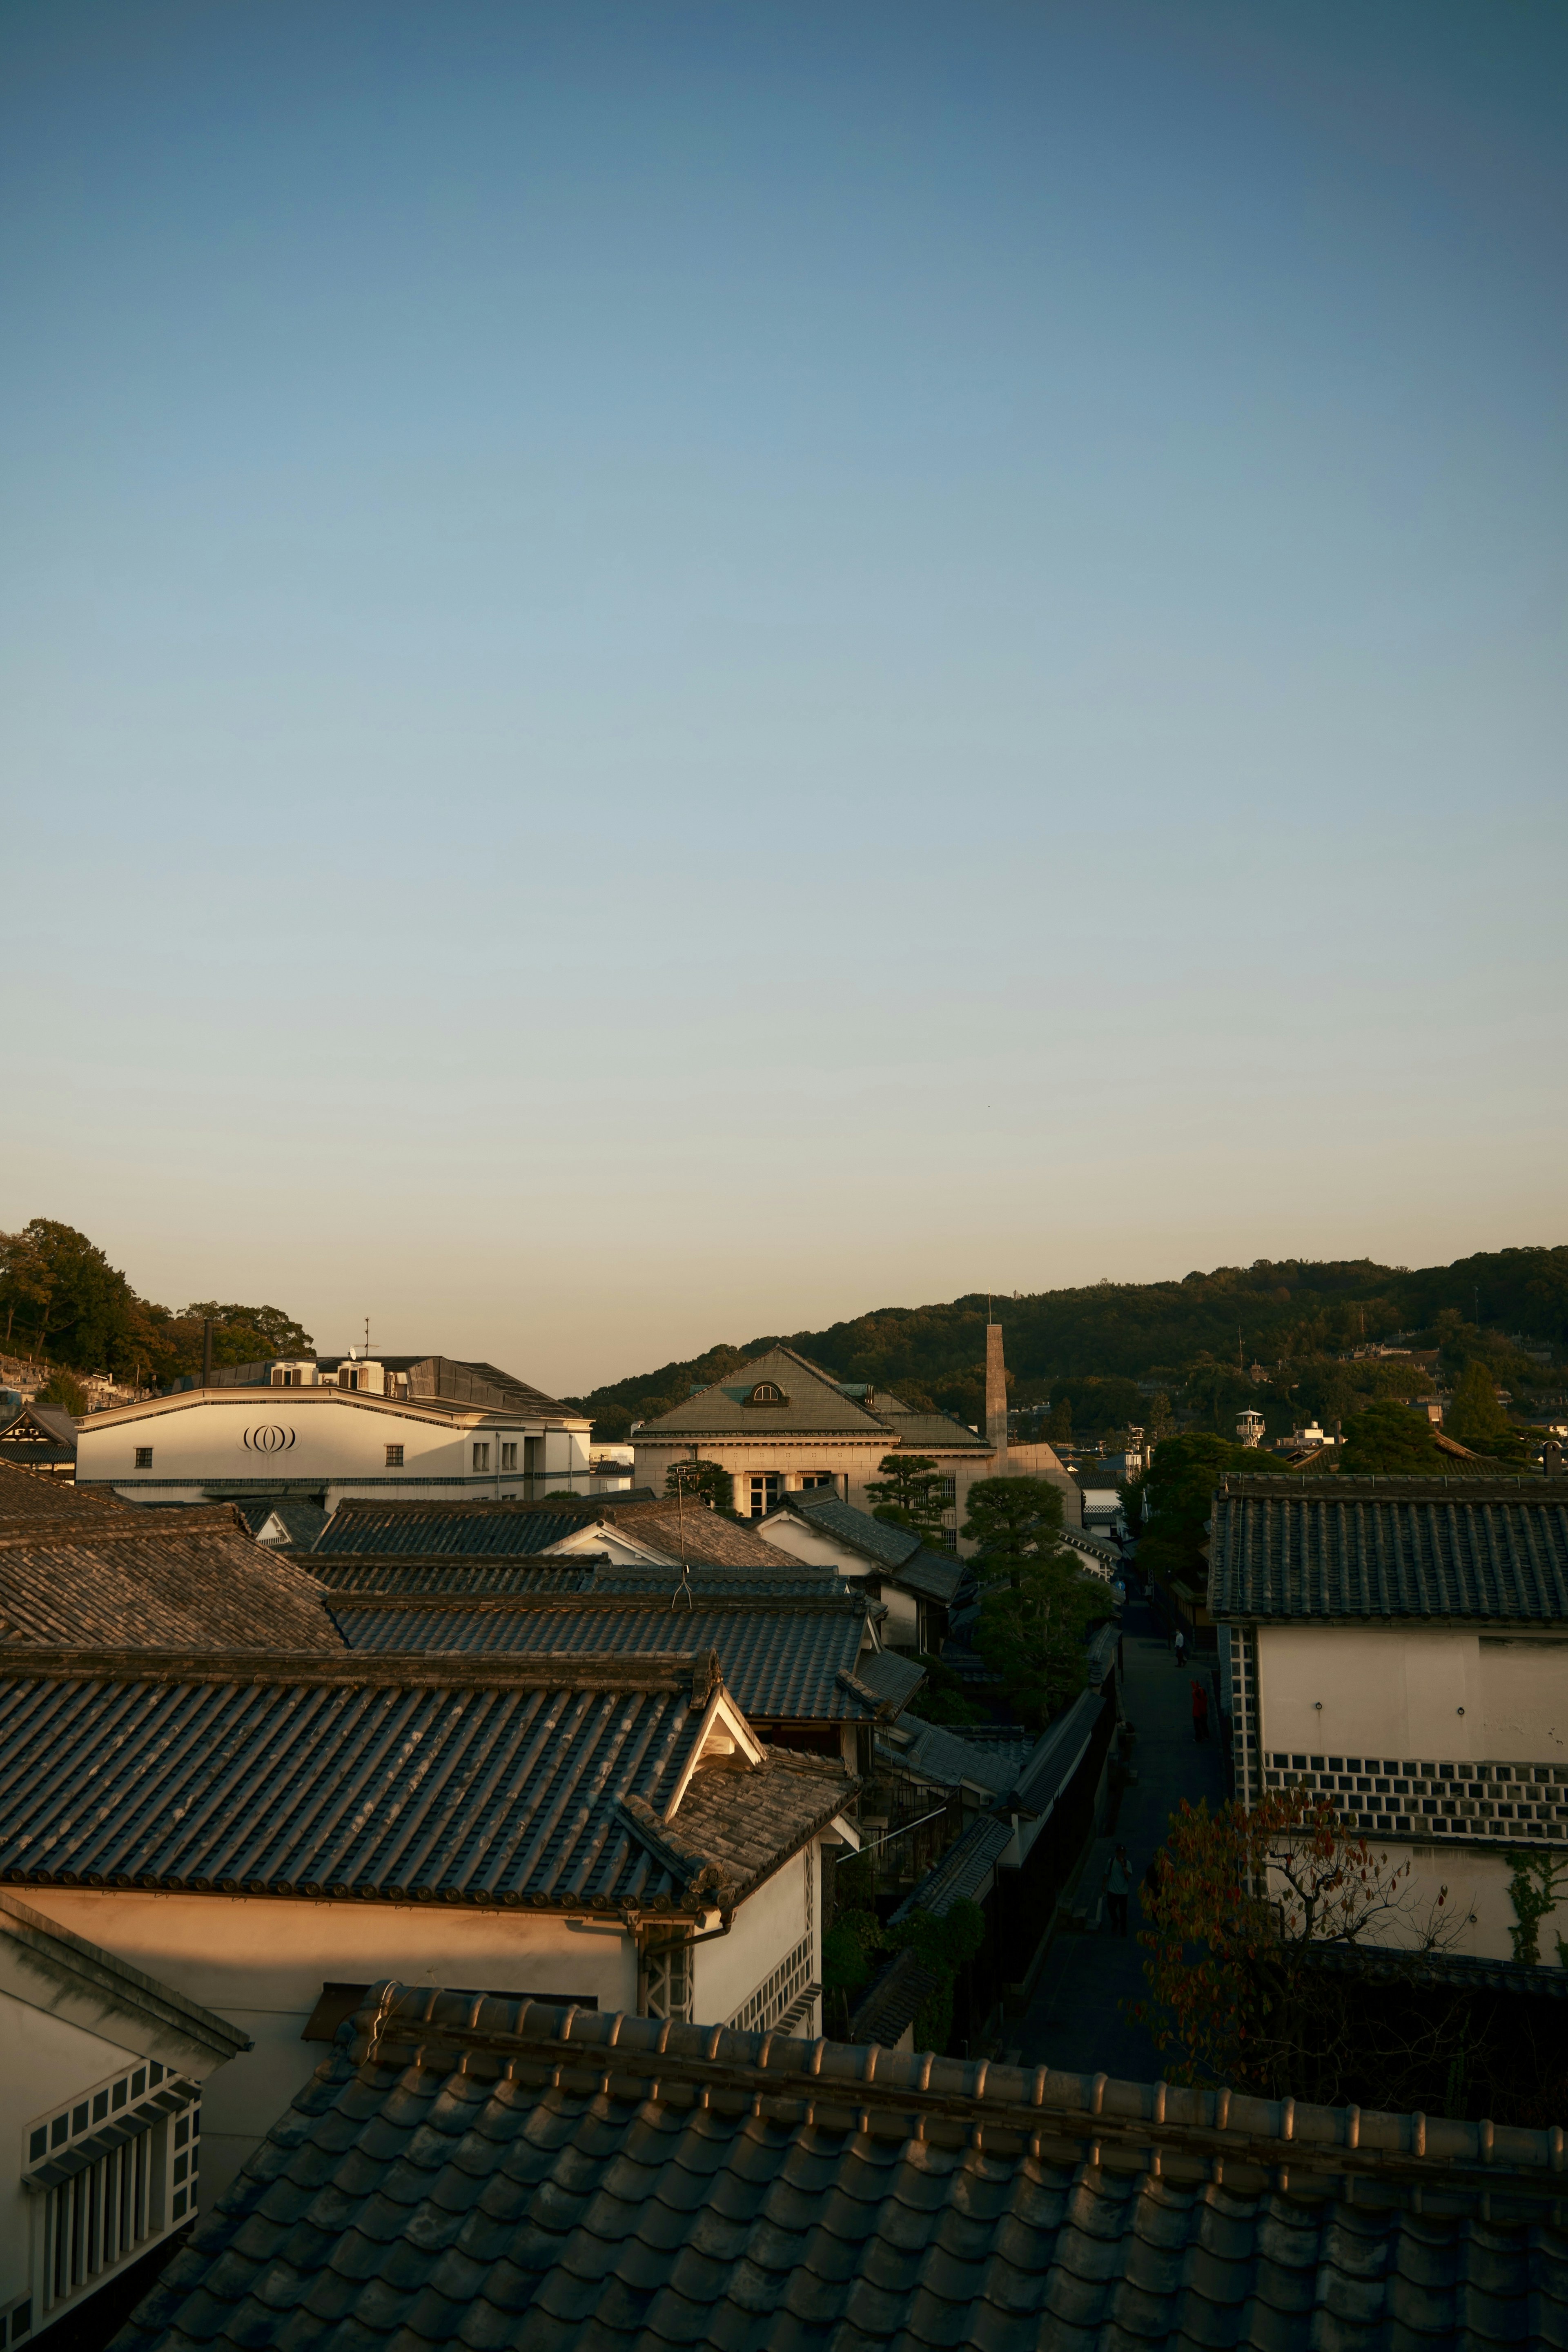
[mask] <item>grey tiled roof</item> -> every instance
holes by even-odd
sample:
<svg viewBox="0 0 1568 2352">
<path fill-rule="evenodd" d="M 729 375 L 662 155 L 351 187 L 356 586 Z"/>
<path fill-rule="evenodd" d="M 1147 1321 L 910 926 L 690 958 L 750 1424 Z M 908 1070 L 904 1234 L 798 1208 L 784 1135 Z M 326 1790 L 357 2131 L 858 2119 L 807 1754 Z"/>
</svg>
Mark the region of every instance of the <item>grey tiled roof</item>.
<svg viewBox="0 0 1568 2352">
<path fill-rule="evenodd" d="M 1348 1619 L 1447 1618 L 1505 1623 L 1561 1623 L 1568 1619 L 1568 1482 L 1513 1479 L 1443 1481 L 1356 1478 L 1342 1475 L 1304 1480 L 1237 1475 L 1223 1482 L 1213 1501 L 1208 1605 L 1218 1617 Z"/>
<path fill-rule="evenodd" d="M 849 2021 L 851 2039 L 855 2043 L 875 2043 L 887 2048 L 895 2048 L 904 2032 L 912 2027 L 926 1998 L 943 1990 L 947 1981 L 944 1972 L 921 1958 L 912 1948 L 895 1952 L 862 1998 Z"/>
<path fill-rule="evenodd" d="M 965 1571 L 964 1562 L 927 1547 L 916 1534 L 849 1506 L 830 1490 L 817 1489 L 791 1494 L 778 1506 L 778 1513 L 792 1513 L 821 1529 L 827 1536 L 875 1563 L 887 1580 L 945 1605 L 959 1590 Z"/>
<path fill-rule="evenodd" d="M 818 1527 L 843 1544 L 892 1571 L 921 1549 L 921 1538 L 909 1529 L 879 1519 L 847 1504 L 832 1489 L 806 1489 L 786 1495 L 769 1517 L 791 1513 Z M 767 1519 L 761 1523 L 765 1533 Z"/>
<path fill-rule="evenodd" d="M 1021 1808 L 1037 1816 L 1048 1816 L 1058 1793 L 1070 1779 L 1085 1747 L 1113 1702 L 1092 1689 L 1085 1689 L 1046 1729 L 1018 1780 L 1016 1794 Z"/>
<path fill-rule="evenodd" d="M 376 2352 L 461 2345 L 473 2352 L 1131 2352 L 1137 2347 L 1265 2352 L 1482 2352 L 1568 2341 L 1568 2241 L 1553 2210 L 1547 2134 L 1461 2124 L 1377 2115 L 1295 2105 L 1205 2092 L 694 2027 L 391 1986 L 378 1989 L 117 2340 L 117 2352 Z"/>
<path fill-rule="evenodd" d="M 942 1412 L 924 1412 L 895 1411 L 881 1414 L 890 1433 L 896 1436 L 902 1450 L 923 1453 L 957 1451 L 988 1454 L 994 1450 L 988 1439 L 951 1415 Z"/>
<path fill-rule="evenodd" d="M 607 1593 L 654 1600 L 671 1597 L 681 1584 L 679 1566 L 612 1563 L 605 1554 L 583 1552 L 510 1559 L 500 1555 L 479 1559 L 447 1554 L 429 1559 L 352 1553 L 326 1559 L 316 1553 L 301 1565 L 331 1592 L 445 1597 L 462 1595 Z M 701 1561 L 689 1564 L 689 1580 L 693 1590 L 713 1599 L 837 1599 L 858 1591 L 832 1570 L 798 1565 L 776 1554 L 777 1565 L 763 1569 L 714 1567 Z"/>
<path fill-rule="evenodd" d="M 1008 1819 L 985 1812 L 975 1817 L 890 1916 L 891 1924 L 900 1924 L 919 1909 L 942 1918 L 957 1900 L 980 1902 L 990 1886 L 995 1864 L 1012 1839 L 1012 1827 Z"/>
<path fill-rule="evenodd" d="M 862 1696 L 846 1678 L 857 1673 L 865 1630 L 865 1608 L 855 1600 L 779 1603 L 718 1603 L 695 1589 L 693 1606 L 673 1605 L 665 1594 L 649 1602 L 590 1596 L 519 1596 L 433 1608 L 388 1604 L 356 1609 L 339 1595 L 334 1612 L 355 1652 L 441 1652 L 489 1656 L 626 1656 L 717 1651 L 727 1684 L 745 1714 L 764 1722 L 871 1720 L 882 1698 Z"/>
<path fill-rule="evenodd" d="M 684 1554 L 689 1563 L 761 1569 L 777 1566 L 778 1554 L 746 1523 L 675 1497 L 635 1499 L 611 1495 L 540 1507 L 503 1501 L 449 1504 L 411 1501 L 346 1501 L 339 1505 L 315 1547 L 312 1559 L 358 1552 L 384 1557 L 447 1555 L 521 1557 L 544 1552 L 571 1537 L 590 1536 L 595 1527 L 617 1530 L 675 1562 Z"/>
<path fill-rule="evenodd" d="M 191 1655 L 150 1671 L 147 1658 L 125 1653 L 29 1656 L 0 1652 L 0 1876 L 25 1882 L 84 1882 L 399 1900 L 422 1895 L 493 1906 L 521 1901 L 556 1907 L 676 1906 L 708 1864 L 733 1874 L 763 1814 L 777 1829 L 780 1805 L 766 1801 L 770 1775 L 788 1810 L 808 1822 L 843 1803 L 853 1787 L 836 1766 L 770 1752 L 766 1771 L 700 1775 L 702 1805 L 674 1819 L 686 1847 L 701 1826 L 705 1850 L 689 1864 L 647 1827 L 670 1796 L 700 1726 L 715 1668 L 711 1657 L 486 1663 L 412 1658 L 333 1660 Z M 711 1817 L 731 1806 L 737 1818 L 721 1839 Z"/>
<path fill-rule="evenodd" d="M 790 1349 L 780 1346 L 768 1350 L 723 1381 L 708 1386 L 638 1429 L 636 1444 L 742 1433 L 762 1440 L 769 1434 L 858 1437 L 875 1444 L 887 1425 L 877 1414 L 846 1395 L 834 1379 Z M 756 1385 L 773 1383 L 788 1400 L 783 1406 L 752 1407 L 743 1402 Z"/>
<path fill-rule="evenodd" d="M 882 1613 L 876 1603 L 868 1602 L 858 1586 L 840 1576 L 836 1569 L 790 1561 L 775 1553 L 776 1566 L 734 1568 L 695 1561 L 689 1563 L 689 1580 L 694 1591 L 711 1599 L 852 1599 L 873 1614 Z M 606 1560 L 595 1574 L 593 1589 L 595 1592 L 668 1597 L 680 1589 L 680 1569 L 673 1564 L 659 1567 L 617 1564 Z"/>
<path fill-rule="evenodd" d="M 999 1796 L 1008 1794 L 1026 1768 L 1037 1744 L 1027 1732 L 1016 1729 L 1009 1739 L 973 1742 L 964 1734 L 905 1714 L 890 1730 L 878 1733 L 877 1756 L 889 1768 L 948 1789 L 966 1785 Z"/>
<path fill-rule="evenodd" d="M 316 1551 L 302 1565 L 332 1596 L 342 1592 L 436 1596 L 573 1593 L 594 1589 L 595 1562 L 593 1557 L 567 1559 L 498 1557 L 491 1559 L 443 1555 L 430 1560 L 395 1556 L 390 1559 L 353 1552 L 327 1558 Z"/>
<path fill-rule="evenodd" d="M 235 1506 L 242 1521 L 254 1538 L 274 1517 L 285 1529 L 289 1546 L 300 1552 L 309 1552 L 327 1524 L 328 1513 L 319 1503 L 290 1496 L 264 1496 L 254 1498 L 237 1498 Z"/>
<path fill-rule="evenodd" d="M 903 1710 L 926 1680 L 925 1668 L 892 1651 L 884 1650 L 859 1657 L 854 1668 L 855 1680 L 869 1690 L 891 1717 Z"/>
<path fill-rule="evenodd" d="M 352 1553 L 484 1556 L 493 1554 L 513 1557 L 540 1553 L 572 1531 L 579 1520 L 559 1510 L 499 1503 L 447 1505 L 402 1501 L 378 1502 L 350 1499 L 339 1504 L 318 1538 L 311 1556 L 320 1559 Z"/>
</svg>

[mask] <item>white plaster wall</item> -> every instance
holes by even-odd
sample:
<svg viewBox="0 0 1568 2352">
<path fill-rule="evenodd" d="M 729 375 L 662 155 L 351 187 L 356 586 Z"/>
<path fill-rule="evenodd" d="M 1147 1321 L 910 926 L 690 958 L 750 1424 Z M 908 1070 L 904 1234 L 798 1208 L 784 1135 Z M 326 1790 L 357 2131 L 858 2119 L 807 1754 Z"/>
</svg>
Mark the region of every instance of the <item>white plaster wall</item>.
<svg viewBox="0 0 1568 2352">
<path fill-rule="evenodd" d="M 730 1936 L 699 1947 L 693 1951 L 693 2022 L 716 2023 L 727 2021 L 800 1940 L 805 1932 L 806 1911 L 806 1871 L 816 1868 L 815 1843 L 785 1863 L 740 1909 Z M 819 1923 L 814 1927 L 813 1977 L 819 1979 Z"/>
<path fill-rule="evenodd" d="M 1354 1627 L 1293 1625 L 1259 1627 L 1258 1636 L 1263 1748 L 1364 1752 L 1444 1760 L 1561 1761 L 1568 1757 L 1568 1644 L 1485 1641 L 1470 1631 L 1438 1627 Z"/>
<path fill-rule="evenodd" d="M 1568 1760 L 1568 1640 L 1484 1635 L 1479 1641 L 1477 1676 L 1479 1717 L 1494 1744 L 1489 1752 L 1504 1759 L 1555 1763 Z"/>
<path fill-rule="evenodd" d="M 1568 1643 L 1480 1636 L 1469 1630 L 1441 1627 L 1345 1627 L 1294 1625 L 1258 1629 L 1261 1751 L 1372 1755 L 1420 1761 L 1557 1763 L 1568 1757 Z M 1373 1851 L 1411 1862 L 1409 1883 L 1423 1911 L 1447 1887 L 1444 1913 L 1461 1921 L 1457 1951 L 1497 1959 L 1511 1958 L 1514 1916 L 1506 1890 L 1515 1864 L 1506 1854 L 1459 1843 L 1413 1847 L 1375 1838 Z M 1568 1934 L 1567 1899 L 1541 1927 L 1541 1949 L 1550 1961 L 1556 1933 Z"/>
<path fill-rule="evenodd" d="M 847 1576 L 860 1577 L 869 1572 L 871 1564 L 864 1556 L 833 1540 L 829 1536 L 786 1516 L 756 1523 L 755 1532 L 771 1545 L 803 1563 L 835 1569 Z"/>
<path fill-rule="evenodd" d="M 122 2070 L 142 2053 L 130 2043 L 120 2045 L 6 1993 L 0 1995 L 0 2306 L 26 2293 L 31 2283 L 32 2231 L 42 2215 L 42 2200 L 23 2190 L 18 2175 L 27 2160 L 26 2128 L 34 2119 Z"/>
<path fill-rule="evenodd" d="M 1386 1875 L 1409 1864 L 1399 1883 L 1400 1893 L 1408 1895 L 1407 1919 L 1418 1923 L 1432 1916 L 1446 1924 L 1444 1947 L 1461 1956 L 1509 1961 L 1514 1957 L 1510 1931 L 1517 1923 L 1507 1889 L 1514 1864 L 1506 1854 L 1471 1846 L 1411 1846 L 1390 1840 L 1371 1840 L 1373 1856 L 1387 1863 Z M 1554 1936 L 1568 1936 L 1568 1895 L 1540 1925 L 1540 1950 L 1546 1964 L 1554 1962 Z M 1415 1940 L 1410 1926 L 1389 1923 L 1386 1940 L 1407 1945 Z"/>
<path fill-rule="evenodd" d="M 172 1478 L 321 1478 L 355 1475 L 386 1476 L 385 1445 L 403 1444 L 405 1470 L 416 1465 L 431 1475 L 459 1475 L 468 1471 L 470 1432 L 408 1407 L 324 1388 L 318 1390 L 237 1391 L 160 1402 L 132 1416 L 91 1415 L 78 1433 L 78 1480 Z M 294 1444 L 276 1453 L 262 1453 L 245 1444 L 245 1432 L 271 1426 L 294 1432 Z M 138 1446 L 153 1447 L 152 1469 L 136 1471 L 134 1456 Z"/>
<path fill-rule="evenodd" d="M 389 1976 L 415 1984 L 596 1999 L 603 2009 L 636 2010 L 637 1979 L 634 1947 L 618 1927 L 574 1931 L 562 1918 L 519 1910 L 296 1901 L 122 1890 L 29 1887 L 26 1898 L 33 1906 L 229 2019 L 258 2045 L 217 2071 L 203 2100 L 203 2200 L 208 2208 L 328 2052 L 325 2045 L 299 2039 L 326 1980 L 372 1982 Z"/>
</svg>

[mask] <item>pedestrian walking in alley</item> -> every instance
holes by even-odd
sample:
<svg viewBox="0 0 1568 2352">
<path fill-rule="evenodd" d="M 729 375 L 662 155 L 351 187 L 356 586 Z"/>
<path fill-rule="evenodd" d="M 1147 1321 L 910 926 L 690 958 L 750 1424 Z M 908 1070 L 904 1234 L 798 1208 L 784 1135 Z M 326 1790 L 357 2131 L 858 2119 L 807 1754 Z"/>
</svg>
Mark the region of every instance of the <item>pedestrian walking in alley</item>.
<svg viewBox="0 0 1568 2352">
<path fill-rule="evenodd" d="M 1126 1847 L 1119 1843 L 1106 1874 L 1104 1885 L 1110 1927 L 1113 1933 L 1124 1937 L 1128 1931 L 1128 1898 L 1132 1889 L 1133 1880 Z"/>
<path fill-rule="evenodd" d="M 1208 1735 L 1208 1701 L 1201 1682 L 1196 1676 L 1192 1681 L 1192 1711 L 1194 1740 L 1199 1743 L 1205 1742 Z"/>
<path fill-rule="evenodd" d="M 1179 1624 L 1174 1634 L 1174 1662 L 1178 1671 L 1183 1668 L 1185 1661 L 1186 1644 L 1184 1631 Z"/>
</svg>

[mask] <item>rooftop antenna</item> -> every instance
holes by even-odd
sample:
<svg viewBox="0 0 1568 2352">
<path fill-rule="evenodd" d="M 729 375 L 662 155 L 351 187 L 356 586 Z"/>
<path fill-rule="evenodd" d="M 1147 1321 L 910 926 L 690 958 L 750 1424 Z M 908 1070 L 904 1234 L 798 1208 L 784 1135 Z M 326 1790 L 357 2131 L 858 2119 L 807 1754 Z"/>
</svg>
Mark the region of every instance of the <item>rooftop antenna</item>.
<svg viewBox="0 0 1568 2352">
<path fill-rule="evenodd" d="M 696 1467 L 696 1458 L 694 1454 L 691 1461 L 674 1465 L 678 1507 L 678 1530 L 681 1571 L 681 1579 L 671 1599 L 672 1611 L 684 1594 L 689 1610 L 695 1606 L 689 1580 L 689 1570 L 684 1532 L 683 1507 L 686 1472 Z"/>
</svg>

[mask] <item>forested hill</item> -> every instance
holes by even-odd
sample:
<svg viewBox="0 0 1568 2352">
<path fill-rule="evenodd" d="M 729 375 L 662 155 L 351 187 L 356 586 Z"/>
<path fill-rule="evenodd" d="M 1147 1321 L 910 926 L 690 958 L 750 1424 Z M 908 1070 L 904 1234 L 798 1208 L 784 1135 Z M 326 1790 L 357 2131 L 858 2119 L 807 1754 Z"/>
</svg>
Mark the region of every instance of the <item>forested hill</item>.
<svg viewBox="0 0 1568 2352">
<path fill-rule="evenodd" d="M 1133 1416 L 1139 1381 L 1160 1381 L 1173 1396 L 1205 1372 L 1235 1371 L 1240 1360 L 1307 1366 L 1331 1362 L 1359 1344 L 1399 1332 L 1437 1333 L 1436 1344 L 1468 1332 L 1470 1352 L 1498 1353 L 1505 1333 L 1527 1334 L 1559 1347 L 1568 1343 L 1568 1245 L 1484 1253 L 1447 1265 L 1411 1270 L 1372 1262 L 1263 1262 L 1145 1285 L 1100 1284 L 997 1300 L 1015 1405 L 1042 1402 L 1052 1391 L 1103 1385 L 1103 1422 Z M 983 1417 L 985 1296 L 977 1292 L 945 1304 L 880 1309 L 820 1330 L 765 1335 L 600 1387 L 580 1401 L 603 1438 L 624 1436 L 634 1420 L 648 1419 L 782 1339 L 846 1380 L 887 1385 L 915 1404 L 937 1404 L 974 1423 Z M 1311 1407 L 1313 1382 L 1307 1381 L 1297 1401 Z"/>
</svg>

